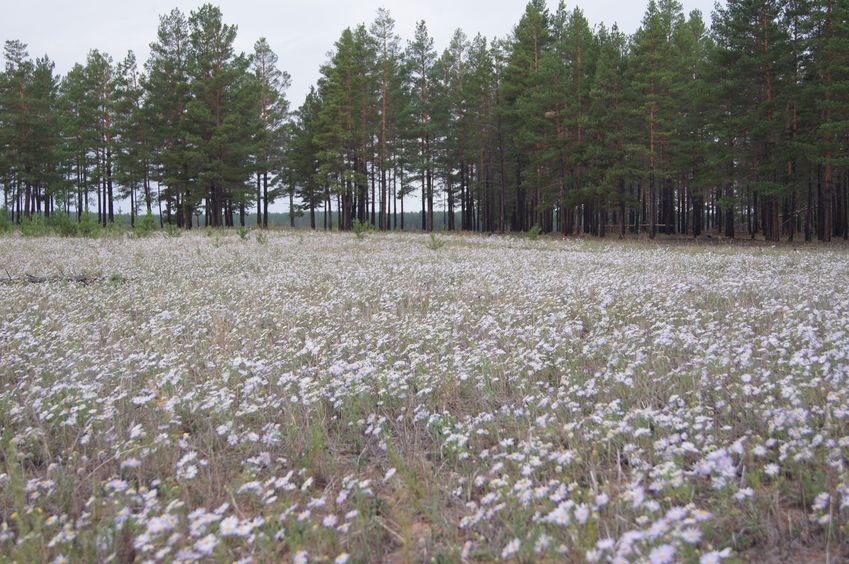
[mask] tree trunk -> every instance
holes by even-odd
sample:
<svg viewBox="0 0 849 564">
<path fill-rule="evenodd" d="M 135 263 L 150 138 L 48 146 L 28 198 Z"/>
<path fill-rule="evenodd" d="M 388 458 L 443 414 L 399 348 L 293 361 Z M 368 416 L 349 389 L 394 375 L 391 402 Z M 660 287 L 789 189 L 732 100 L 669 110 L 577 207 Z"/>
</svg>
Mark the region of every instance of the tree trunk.
<svg viewBox="0 0 849 564">
<path fill-rule="evenodd" d="M 268 212 L 269 204 L 268 181 L 268 171 L 264 171 L 263 176 L 263 222 L 262 227 L 266 229 L 268 228 Z"/>
<path fill-rule="evenodd" d="M 256 188 L 257 214 L 256 223 L 257 227 L 262 227 L 262 201 L 261 180 L 261 176 L 260 172 L 257 172 L 256 177 Z"/>
<path fill-rule="evenodd" d="M 112 165 L 112 158 L 111 149 L 107 149 L 107 184 L 108 206 L 108 219 L 109 223 L 114 223 L 114 207 L 113 188 Z"/>
<path fill-rule="evenodd" d="M 725 217 L 724 221 L 725 227 L 724 233 L 726 238 L 734 238 L 735 234 L 735 227 L 734 206 L 732 202 L 733 194 L 733 186 L 731 182 L 727 182 L 725 189 L 725 194 L 728 204 L 725 213 Z"/>
</svg>

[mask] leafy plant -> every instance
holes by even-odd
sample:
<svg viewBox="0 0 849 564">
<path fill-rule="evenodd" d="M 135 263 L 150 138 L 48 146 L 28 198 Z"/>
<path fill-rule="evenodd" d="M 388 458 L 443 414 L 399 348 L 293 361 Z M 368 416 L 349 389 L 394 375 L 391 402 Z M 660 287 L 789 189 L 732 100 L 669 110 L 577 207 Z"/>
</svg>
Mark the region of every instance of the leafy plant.
<svg viewBox="0 0 849 564">
<path fill-rule="evenodd" d="M 72 237 L 78 234 L 77 224 L 66 213 L 55 213 L 49 217 L 47 221 L 48 226 L 58 235 L 65 237 Z"/>
<path fill-rule="evenodd" d="M 10 231 L 12 229 L 13 225 L 12 221 L 9 218 L 9 213 L 5 207 L 0 209 L 0 234 Z"/>
<path fill-rule="evenodd" d="M 268 238 L 267 234 L 263 231 L 258 231 L 256 235 L 256 240 L 258 244 L 262 245 L 266 245 L 268 242 Z"/>
<path fill-rule="evenodd" d="M 433 233 L 431 233 L 428 241 L 426 245 L 429 249 L 434 250 L 438 250 L 442 248 L 447 245 L 447 241 Z"/>
<path fill-rule="evenodd" d="M 146 237 L 154 232 L 156 224 L 156 220 L 152 214 L 148 213 L 140 218 L 136 223 L 135 228 L 135 235 L 138 237 Z"/>
<path fill-rule="evenodd" d="M 250 232 L 250 230 L 244 226 L 241 226 L 238 231 L 239 236 L 242 241 L 246 241 L 248 239 Z"/>
<path fill-rule="evenodd" d="M 167 236 L 174 238 L 180 237 L 182 233 L 179 227 L 170 223 L 166 225 L 165 230 Z"/>
<path fill-rule="evenodd" d="M 537 241 L 542 233 L 542 229 L 540 225 L 536 224 L 530 228 L 527 233 L 528 239 L 532 241 Z"/>
<path fill-rule="evenodd" d="M 76 228 L 78 235 L 85 237 L 94 237 L 98 235 L 100 227 L 90 212 L 84 212 L 81 216 Z"/>
<path fill-rule="evenodd" d="M 359 219 L 355 219 L 352 225 L 352 230 L 355 235 L 359 239 L 363 239 L 367 233 L 374 230 L 373 226 L 369 223 L 364 223 L 359 221 Z"/>
<path fill-rule="evenodd" d="M 21 235 L 28 237 L 35 237 L 50 235 L 50 230 L 47 224 L 42 219 L 39 215 L 23 219 L 20 225 Z"/>
</svg>

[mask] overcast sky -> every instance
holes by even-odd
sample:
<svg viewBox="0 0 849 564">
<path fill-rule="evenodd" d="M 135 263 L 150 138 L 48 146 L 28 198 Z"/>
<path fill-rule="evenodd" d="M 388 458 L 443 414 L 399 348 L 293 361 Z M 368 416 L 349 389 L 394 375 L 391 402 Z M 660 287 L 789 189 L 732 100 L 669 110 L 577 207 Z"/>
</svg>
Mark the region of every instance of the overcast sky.
<svg viewBox="0 0 849 564">
<path fill-rule="evenodd" d="M 292 85 L 288 95 L 295 108 L 300 104 L 309 88 L 318 79 L 318 68 L 326 59 L 327 53 L 344 28 L 372 20 L 378 7 L 387 7 L 396 21 L 396 30 L 404 40 L 411 38 L 416 20 L 425 19 L 439 51 L 446 47 L 455 28 L 461 27 L 470 38 L 479 32 L 491 39 L 509 34 L 522 15 L 527 0 L 372 0 L 362 1 L 328 0 L 281 0 L 276 2 L 257 0 L 225 0 L 215 3 L 221 7 L 226 22 L 238 26 L 237 49 L 248 52 L 259 37 L 266 36 L 280 58 L 280 67 L 292 74 Z M 140 63 L 147 59 L 149 43 L 155 39 L 159 16 L 177 6 L 187 14 L 203 3 L 180 0 L 42 0 L 17 1 L 4 0 L 0 18 L 0 40 L 19 39 L 28 44 L 31 57 L 48 54 L 57 64 L 57 71 L 64 74 L 75 62 L 84 62 L 87 52 L 94 48 L 107 52 L 116 60 L 121 60 L 129 49 L 135 51 Z M 647 1 L 615 0 L 584 0 L 578 4 L 592 25 L 618 23 L 623 31 L 631 33 L 639 26 Z M 708 21 L 713 7 L 713 0 L 683 0 L 685 11 L 700 9 Z M 557 0 L 549 0 L 550 9 L 555 10 Z M 570 10 L 577 4 L 568 1 Z"/>
</svg>

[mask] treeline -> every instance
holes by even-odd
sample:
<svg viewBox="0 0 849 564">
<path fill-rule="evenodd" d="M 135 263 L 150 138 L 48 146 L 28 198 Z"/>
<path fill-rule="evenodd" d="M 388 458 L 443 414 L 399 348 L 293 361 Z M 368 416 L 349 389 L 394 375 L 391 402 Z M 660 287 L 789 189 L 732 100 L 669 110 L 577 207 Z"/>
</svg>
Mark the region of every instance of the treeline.
<svg viewBox="0 0 849 564">
<path fill-rule="evenodd" d="M 14 221 L 58 213 L 75 214 L 79 221 L 83 213 L 94 209 L 102 226 L 114 221 L 116 199 L 129 199 L 132 224 L 138 212 L 159 214 L 166 222 L 188 228 L 201 220 L 211 226 L 232 226 L 237 214 L 243 225 L 246 209 L 261 205 L 260 222 L 267 217 L 268 204 L 279 196 L 286 134 L 288 105 L 285 96 L 290 77 L 277 67 L 277 57 L 265 39 L 258 40 L 251 55 L 234 53 L 235 26 L 224 24 L 220 9 L 206 4 L 187 17 L 177 9 L 162 17 L 149 59 L 141 69 L 132 51 L 116 64 L 109 55 L 93 49 L 84 64 L 77 64 L 61 79 L 54 74 L 54 65 L 47 56 L 31 61 L 21 41 L 5 42 L 6 68 L 0 79 L 0 181 L 3 187 L 5 208 Z"/>
<path fill-rule="evenodd" d="M 716 9 L 709 29 L 698 11 L 686 15 L 677 0 L 651 0 L 639 29 L 630 37 L 614 27 L 591 27 L 579 9 L 550 11 L 542 0 L 531 0 L 510 37 L 492 41 L 457 30 L 446 50 L 438 53 L 423 21 L 417 24 L 412 41 L 402 43 L 389 12 L 380 9 L 373 22 L 344 30 L 301 107 L 288 115 L 283 91 L 288 81 L 264 40 L 250 57 L 233 53 L 234 28 L 223 24 L 218 9 L 205 5 L 186 19 L 177 10 L 163 18 L 149 62 L 139 71 L 132 56 L 117 65 L 96 51 L 59 82 L 47 58 L 29 62 L 20 43 L 8 42 L 0 112 L 3 152 L 0 170 L 8 209 L 15 217 L 85 209 L 96 193 L 101 223 L 109 222 L 114 192 L 131 199 L 133 209 L 161 206 L 163 220 L 190 228 L 192 224 L 233 225 L 236 212 L 243 224 L 245 209 L 267 209 L 268 202 L 283 198 L 314 227 L 351 229 L 356 221 L 384 229 L 405 228 L 405 202 L 420 201 L 420 229 L 434 229 L 434 214 L 444 209 L 449 229 L 520 232 L 536 225 L 546 232 L 604 234 L 657 233 L 698 235 L 711 229 L 728 236 L 828 240 L 849 235 L 849 4 L 841 0 L 733 0 Z"/>
</svg>

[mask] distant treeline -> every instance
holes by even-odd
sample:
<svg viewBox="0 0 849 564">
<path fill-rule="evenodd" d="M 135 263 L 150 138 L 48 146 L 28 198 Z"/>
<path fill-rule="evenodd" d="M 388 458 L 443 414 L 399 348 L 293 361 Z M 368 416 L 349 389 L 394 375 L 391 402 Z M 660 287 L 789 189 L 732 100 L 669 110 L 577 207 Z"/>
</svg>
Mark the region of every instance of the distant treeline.
<svg viewBox="0 0 849 564">
<path fill-rule="evenodd" d="M 267 228 L 325 229 L 332 223 L 334 229 L 339 229 L 339 210 L 332 211 L 333 217 L 325 216 L 325 212 L 316 210 L 314 225 L 311 220 L 311 216 L 302 212 L 291 214 L 287 212 L 279 213 L 269 212 Z M 421 212 L 406 212 L 402 214 L 390 214 L 389 221 L 389 230 L 420 231 L 425 230 Z M 449 223 L 448 212 L 436 210 L 434 214 L 434 230 L 447 230 Z M 250 227 L 254 226 L 262 227 L 263 217 L 253 212 L 245 214 L 245 226 Z M 130 215 L 125 213 L 122 217 L 122 223 L 130 224 Z M 455 213 L 454 224 L 460 221 L 460 213 Z M 162 225 L 167 225 L 167 218 L 162 216 Z"/>
<path fill-rule="evenodd" d="M 344 30 L 321 69 L 321 78 L 298 109 L 291 112 L 284 94 L 289 82 L 268 42 L 260 38 L 250 55 L 234 51 L 236 27 L 225 24 L 220 9 L 207 4 L 186 16 L 177 9 L 162 17 L 148 60 L 140 68 L 132 52 L 119 62 L 97 49 L 61 78 L 47 56 L 31 60 L 21 41 L 5 42 L 6 69 L 0 76 L 0 180 L 10 220 L 92 209 L 103 226 L 115 220 L 115 199 L 129 199 L 132 223 L 137 213 L 159 213 L 169 224 L 225 226 L 253 223 L 249 211 L 261 212 L 260 225 L 270 225 L 269 203 L 282 199 L 305 214 L 299 221 L 315 227 L 351 229 L 356 220 L 383 229 L 409 228 L 438 229 L 441 206 L 446 229 L 519 232 L 535 226 L 546 232 L 606 234 L 632 232 L 698 235 L 709 229 L 728 236 L 821 239 L 849 236 L 849 3 L 842 0 L 732 0 L 717 7 L 709 29 L 698 11 L 686 15 L 677 0 L 650 1 L 640 28 L 631 36 L 603 25 L 592 28 L 579 9 L 550 11 L 543 0 L 530 0 L 510 37 L 491 40 L 457 31 L 446 50 L 437 53 L 424 21 L 417 23 L 412 40 L 403 44 L 388 11 L 381 9 L 373 22 Z M 412 218 L 403 207 L 413 196 L 421 200 L 421 212 Z"/>
</svg>

